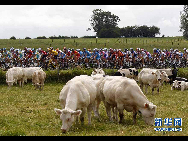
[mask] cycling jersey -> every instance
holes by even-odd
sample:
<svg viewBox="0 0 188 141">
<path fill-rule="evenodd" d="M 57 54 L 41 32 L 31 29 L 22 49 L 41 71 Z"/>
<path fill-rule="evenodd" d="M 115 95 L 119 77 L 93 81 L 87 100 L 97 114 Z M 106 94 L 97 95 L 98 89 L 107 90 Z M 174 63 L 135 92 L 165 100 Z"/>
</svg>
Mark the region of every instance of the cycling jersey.
<svg viewBox="0 0 188 141">
<path fill-rule="evenodd" d="M 52 52 L 54 55 L 58 55 L 58 52 L 56 50 L 52 50 Z"/>
<path fill-rule="evenodd" d="M 96 51 L 94 54 L 95 57 L 96 55 L 96 59 L 99 60 L 100 58 L 100 54 Z"/>
<path fill-rule="evenodd" d="M 89 51 L 85 50 L 84 52 L 83 50 L 83 56 L 87 56 L 85 57 L 90 58 L 91 55 Z"/>
</svg>

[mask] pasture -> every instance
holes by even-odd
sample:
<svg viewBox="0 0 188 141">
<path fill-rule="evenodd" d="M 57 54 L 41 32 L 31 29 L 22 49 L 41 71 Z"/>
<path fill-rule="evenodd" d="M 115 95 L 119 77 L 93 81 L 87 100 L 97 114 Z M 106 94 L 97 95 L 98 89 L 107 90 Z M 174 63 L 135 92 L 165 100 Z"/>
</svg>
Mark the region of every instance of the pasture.
<svg viewBox="0 0 188 141">
<path fill-rule="evenodd" d="M 110 122 L 106 114 L 105 109 L 103 104 L 100 105 L 100 109 L 101 119 L 99 120 L 92 116 L 92 124 L 87 126 L 87 115 L 86 118 L 85 123 L 82 127 L 80 124 L 73 124 L 69 132 L 62 134 L 60 129 L 62 124 L 60 119 L 58 115 L 54 112 L 54 108 L 61 108 L 59 100 L 59 94 L 64 84 L 58 83 L 45 83 L 43 91 L 35 90 L 31 83 L 27 83 L 22 89 L 17 85 L 10 88 L 4 84 L 0 85 L 0 135 L 3 136 L 69 136 L 112 136 L 110 135 L 119 136 L 173 136 L 177 136 L 188 135 L 188 95 L 188 91 L 182 91 L 176 90 L 170 91 L 170 85 L 164 85 L 159 94 L 159 96 L 155 90 L 154 95 L 151 94 L 151 90 L 149 87 L 147 96 L 148 100 L 157 105 L 156 118 L 182 118 L 182 132 L 175 132 L 169 131 L 157 132 L 154 130 L 155 126 L 149 126 L 145 124 L 140 115 L 137 115 L 137 124 L 133 125 L 132 114 L 125 111 L 124 122 L 121 124 L 114 122 Z M 167 126 L 163 125 L 162 128 L 168 128 Z M 169 126 L 172 128 L 175 126 Z"/>
<path fill-rule="evenodd" d="M 126 48 L 131 48 L 135 49 L 138 48 L 142 48 L 146 49 L 151 52 L 152 52 L 153 48 L 168 49 L 172 48 L 176 49 L 176 48 L 182 51 L 183 51 L 183 48 L 188 48 L 188 41 L 184 39 L 182 38 L 184 37 L 166 37 L 162 38 L 96 38 L 88 38 L 58 39 L 18 39 L 14 40 L 6 39 L 0 39 L 0 48 L 5 48 L 9 49 L 12 47 L 22 49 L 25 47 L 32 48 L 39 48 L 39 47 L 47 51 L 47 47 L 53 46 L 54 48 L 58 48 L 62 49 L 64 46 L 68 48 L 78 48 L 83 49 L 84 47 L 88 49 L 89 47 L 90 49 L 97 48 L 114 48 L 119 49 L 119 48 L 123 50 Z"/>
</svg>

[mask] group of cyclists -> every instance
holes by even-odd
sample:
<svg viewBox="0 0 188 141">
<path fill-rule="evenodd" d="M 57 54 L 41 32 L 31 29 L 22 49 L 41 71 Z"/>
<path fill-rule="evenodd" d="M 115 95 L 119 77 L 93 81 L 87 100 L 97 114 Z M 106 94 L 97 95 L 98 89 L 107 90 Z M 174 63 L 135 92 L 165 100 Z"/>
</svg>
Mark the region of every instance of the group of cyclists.
<svg viewBox="0 0 188 141">
<path fill-rule="evenodd" d="M 78 66 L 86 68 L 92 68 L 90 67 L 97 68 L 97 67 L 104 68 L 123 68 L 134 67 L 138 68 L 147 67 L 161 68 L 168 67 L 172 67 L 172 65 L 176 65 L 176 67 L 187 67 L 188 57 L 188 49 L 184 48 L 183 51 L 176 49 L 171 48 L 170 50 L 165 49 L 161 50 L 162 49 L 153 48 L 153 52 L 151 53 L 145 49 L 141 48 L 137 48 L 134 50 L 133 48 L 127 49 L 122 50 L 122 49 L 105 48 L 101 48 L 87 49 L 86 48 L 80 49 L 76 49 L 72 48 L 72 49 L 64 47 L 62 49 L 50 47 L 47 48 L 47 50 L 43 50 L 40 48 L 37 49 L 33 48 L 29 48 L 25 47 L 23 50 L 19 49 L 16 49 L 12 46 L 9 51 L 5 48 L 0 49 L 0 68 L 5 70 L 14 66 L 24 67 L 28 67 L 32 66 L 41 67 L 45 69 L 67 69 Z"/>
</svg>

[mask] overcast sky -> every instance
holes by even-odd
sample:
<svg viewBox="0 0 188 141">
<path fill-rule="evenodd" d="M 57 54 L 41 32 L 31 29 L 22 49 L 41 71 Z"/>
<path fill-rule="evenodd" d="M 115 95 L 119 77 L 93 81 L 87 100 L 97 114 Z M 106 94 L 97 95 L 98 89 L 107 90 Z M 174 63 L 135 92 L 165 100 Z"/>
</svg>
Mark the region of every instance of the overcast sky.
<svg viewBox="0 0 188 141">
<path fill-rule="evenodd" d="M 95 35 L 95 32 L 91 31 L 86 31 L 87 28 L 91 27 L 89 19 L 90 19 L 92 14 L 92 10 L 97 9 L 101 9 L 105 11 L 109 11 L 119 17 L 121 21 L 118 24 L 119 27 L 122 27 L 138 25 L 145 25 L 150 26 L 154 25 L 160 28 L 161 36 L 164 34 L 166 36 L 182 36 L 182 32 L 179 32 L 180 20 L 180 13 L 183 9 L 183 5 L 0 5 L 0 39 L 8 39 L 12 36 L 15 36 L 17 38 L 23 38 L 27 37 L 35 38 L 39 36 L 44 36 L 48 37 L 53 35 L 57 36 L 61 35 L 66 36 L 77 36 L 79 37 L 87 35 Z"/>
</svg>

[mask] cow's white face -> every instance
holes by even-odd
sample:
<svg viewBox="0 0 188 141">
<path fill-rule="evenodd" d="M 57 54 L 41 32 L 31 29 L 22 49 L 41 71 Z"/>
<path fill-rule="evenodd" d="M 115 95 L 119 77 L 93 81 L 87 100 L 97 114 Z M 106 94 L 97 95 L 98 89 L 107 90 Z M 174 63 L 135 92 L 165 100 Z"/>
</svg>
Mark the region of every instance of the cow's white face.
<svg viewBox="0 0 188 141">
<path fill-rule="evenodd" d="M 66 133 L 70 128 L 72 125 L 74 121 L 75 116 L 79 116 L 82 112 L 81 110 L 74 111 L 65 109 L 62 110 L 58 109 L 54 109 L 57 114 L 60 115 L 60 119 L 62 120 L 62 128 L 61 126 L 62 133 Z"/>
<path fill-rule="evenodd" d="M 152 72 L 152 75 L 155 75 L 158 82 L 159 81 L 161 80 L 161 73 L 158 71 L 154 72 Z"/>
<path fill-rule="evenodd" d="M 149 104 L 145 103 L 144 107 L 141 111 L 143 119 L 144 120 L 146 124 L 150 125 L 154 125 L 154 120 L 156 112 L 156 110 L 157 106 L 152 104 Z"/>
<path fill-rule="evenodd" d="M 162 71 L 161 74 L 161 79 L 167 82 L 171 81 L 170 80 L 168 77 L 167 73 L 164 71 Z"/>
<path fill-rule="evenodd" d="M 99 68 L 95 69 L 94 69 L 92 73 L 92 75 L 101 74 L 105 75 L 105 71 L 104 73 L 103 69 L 97 69 Z"/>
</svg>

